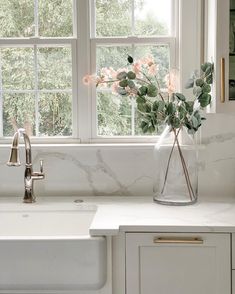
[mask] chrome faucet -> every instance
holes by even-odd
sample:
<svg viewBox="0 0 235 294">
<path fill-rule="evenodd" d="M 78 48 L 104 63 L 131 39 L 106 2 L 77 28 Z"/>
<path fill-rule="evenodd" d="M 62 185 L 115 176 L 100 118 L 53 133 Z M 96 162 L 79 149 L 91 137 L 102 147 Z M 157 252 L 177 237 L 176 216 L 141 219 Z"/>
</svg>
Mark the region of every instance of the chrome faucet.
<svg viewBox="0 0 235 294">
<path fill-rule="evenodd" d="M 25 189 L 23 201 L 25 203 L 31 203 L 35 202 L 35 198 L 34 194 L 33 187 L 34 180 L 41 180 L 45 178 L 45 175 L 43 171 L 43 162 L 44 161 L 40 160 L 40 172 L 33 172 L 32 161 L 31 150 L 31 146 L 29 136 L 26 134 L 25 129 L 19 128 L 15 134 L 14 133 L 11 149 L 10 157 L 8 162 L 7 163 L 8 166 L 20 166 L 21 164 L 19 158 L 19 140 L 21 135 L 23 135 L 24 142 L 26 155 L 26 159 L 24 177 L 24 183 Z"/>
</svg>

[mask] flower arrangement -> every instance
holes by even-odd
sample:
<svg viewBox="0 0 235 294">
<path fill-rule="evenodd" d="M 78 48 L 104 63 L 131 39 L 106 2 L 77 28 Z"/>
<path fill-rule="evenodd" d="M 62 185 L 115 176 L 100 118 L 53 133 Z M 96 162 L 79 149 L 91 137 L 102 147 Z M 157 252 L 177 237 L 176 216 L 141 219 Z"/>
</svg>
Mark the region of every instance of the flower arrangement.
<svg viewBox="0 0 235 294">
<path fill-rule="evenodd" d="M 165 78 L 165 88 L 161 87 L 162 83 L 159 78 L 159 67 L 152 57 L 146 57 L 135 62 L 131 56 L 127 56 L 128 68 L 120 69 L 116 71 L 112 68 L 101 68 L 100 75 L 95 78 L 91 76 L 84 77 L 84 83 L 96 82 L 96 87 L 110 87 L 113 92 L 121 96 L 128 96 L 136 100 L 137 109 L 141 116 L 140 127 L 144 133 L 157 133 L 162 126 L 168 126 L 163 133 L 170 132 L 173 134 L 173 143 L 169 151 L 164 170 L 162 185 L 159 190 L 160 196 L 164 195 L 166 191 L 167 182 L 172 159 L 175 149 L 179 157 L 183 175 L 186 185 L 186 193 L 190 199 L 182 203 L 192 203 L 196 202 L 197 196 L 197 188 L 193 188 L 187 164 L 178 138 L 181 130 L 185 128 L 189 134 L 193 135 L 197 132 L 201 125 L 204 118 L 201 113 L 201 110 L 208 106 L 211 102 L 211 85 L 213 81 L 213 64 L 209 62 L 202 64 L 200 72 L 194 71 L 185 86 L 187 89 L 192 88 L 193 98 L 187 99 L 185 95 L 176 91 L 176 80 L 175 73 L 171 72 Z M 157 201 L 163 204 L 164 201 Z"/>
<path fill-rule="evenodd" d="M 213 63 L 207 62 L 201 65 L 201 72 L 194 71 L 192 75 L 186 83 L 186 88 L 193 88 L 193 99 L 188 99 L 181 93 L 175 91 L 176 76 L 173 71 L 164 78 L 167 86 L 167 91 L 161 89 L 158 74 L 158 66 L 151 56 L 138 60 L 135 63 L 131 56 L 127 56 L 128 68 L 115 70 L 112 68 L 101 68 L 100 75 L 95 78 L 91 76 L 85 76 L 83 80 L 85 84 L 96 81 L 96 87 L 111 87 L 113 93 L 123 96 L 136 97 L 137 109 L 141 116 L 140 125 L 143 133 L 156 133 L 161 125 L 168 125 L 173 132 L 178 129 L 185 127 L 190 134 L 194 134 L 200 127 L 203 119 L 200 110 L 205 108 L 211 101 L 211 85 L 213 81 Z"/>
</svg>

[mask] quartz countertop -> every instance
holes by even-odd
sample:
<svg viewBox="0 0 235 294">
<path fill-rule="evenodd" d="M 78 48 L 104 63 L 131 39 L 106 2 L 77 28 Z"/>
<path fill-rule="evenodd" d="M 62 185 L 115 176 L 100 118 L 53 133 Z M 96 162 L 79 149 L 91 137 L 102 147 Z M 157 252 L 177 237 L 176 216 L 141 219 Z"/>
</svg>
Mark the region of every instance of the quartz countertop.
<svg viewBox="0 0 235 294">
<path fill-rule="evenodd" d="M 199 197 L 199 201 L 195 204 L 186 206 L 167 206 L 158 204 L 153 202 L 152 197 L 125 197 L 121 196 L 103 197 L 80 197 L 82 196 L 72 197 L 67 196 L 65 197 L 38 197 L 37 202 L 32 204 L 27 204 L 21 203 L 21 198 L 11 197 L 8 198 L 0 197 L 0 211 L 16 211 L 59 210 L 66 210 L 87 209 L 96 207 L 97 211 L 90 227 L 90 234 L 94 236 L 107 235 L 105 236 L 116 235 L 120 232 L 235 232 L 235 197 L 224 197 L 212 199 L 214 197 Z M 73 201 L 82 199 L 83 203 L 79 203 Z"/>
<path fill-rule="evenodd" d="M 186 206 L 171 206 L 161 205 L 153 202 L 152 197 L 114 197 L 106 202 L 99 202 L 97 212 L 90 228 L 90 234 L 95 235 L 114 235 L 119 233 L 119 231 L 124 232 L 235 232 L 235 197 L 226 197 L 219 199 L 208 199 L 204 197 L 195 204 Z"/>
</svg>

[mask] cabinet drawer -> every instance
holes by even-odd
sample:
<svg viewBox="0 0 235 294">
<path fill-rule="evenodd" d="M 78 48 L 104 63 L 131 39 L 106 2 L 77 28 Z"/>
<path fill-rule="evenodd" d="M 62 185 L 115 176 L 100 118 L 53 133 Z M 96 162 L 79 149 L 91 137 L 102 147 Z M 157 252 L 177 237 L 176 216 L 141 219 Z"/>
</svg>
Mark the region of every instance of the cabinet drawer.
<svg viewBox="0 0 235 294">
<path fill-rule="evenodd" d="M 126 284 L 127 294 L 163 294 L 167 293 L 182 294 L 222 294 L 231 294 L 231 272 L 230 249 L 230 234 L 196 234 L 144 233 L 128 233 L 126 236 Z"/>
</svg>

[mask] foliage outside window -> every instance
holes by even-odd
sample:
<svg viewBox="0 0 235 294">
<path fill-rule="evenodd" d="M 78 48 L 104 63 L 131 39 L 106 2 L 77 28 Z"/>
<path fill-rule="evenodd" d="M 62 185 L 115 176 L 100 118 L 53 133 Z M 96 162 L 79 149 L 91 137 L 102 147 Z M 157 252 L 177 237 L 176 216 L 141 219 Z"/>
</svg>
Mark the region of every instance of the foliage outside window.
<svg viewBox="0 0 235 294">
<path fill-rule="evenodd" d="M 159 79 L 162 88 L 166 87 L 164 80 L 165 75 L 174 64 L 174 55 L 175 37 L 172 28 L 173 0 L 97 0 L 0 0 L 0 137 L 10 137 L 18 127 L 26 128 L 30 136 L 41 137 L 79 137 L 79 131 L 85 126 L 81 123 L 76 131 L 77 123 L 74 119 L 79 119 L 78 111 L 82 106 L 81 100 L 83 95 L 80 91 L 78 78 L 95 69 L 98 74 L 102 67 L 126 68 L 126 56 L 131 55 L 136 59 L 149 55 L 153 56 L 159 67 Z M 85 111 L 92 112 L 92 133 L 86 137 L 99 138 L 113 138 L 142 136 L 143 132 L 138 123 L 139 117 L 135 102 L 125 98 L 120 100 L 109 91 L 98 90 L 92 100 L 96 107 Z M 86 5 L 90 4 L 90 19 L 86 18 L 79 31 L 89 26 L 88 35 L 80 38 L 78 25 L 78 35 L 76 23 L 81 24 L 80 18 L 84 19 L 85 12 L 79 9 L 80 2 Z M 91 42 L 85 57 L 77 58 L 87 39 Z M 80 58 L 89 59 L 91 66 L 86 73 L 79 62 Z"/>
</svg>

